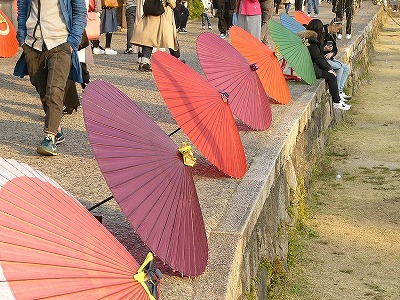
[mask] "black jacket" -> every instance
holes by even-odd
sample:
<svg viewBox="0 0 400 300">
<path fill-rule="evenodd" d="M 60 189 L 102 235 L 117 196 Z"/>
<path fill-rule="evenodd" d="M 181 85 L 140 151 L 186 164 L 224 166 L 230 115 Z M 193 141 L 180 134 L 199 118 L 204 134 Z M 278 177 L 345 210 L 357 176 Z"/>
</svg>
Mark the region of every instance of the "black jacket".
<svg viewBox="0 0 400 300">
<path fill-rule="evenodd" d="M 323 46 L 319 41 L 317 38 L 317 33 L 314 31 L 310 30 L 306 30 L 298 33 L 298 37 L 307 39 L 309 46 L 307 46 L 312 60 L 313 62 L 315 73 L 317 78 L 321 78 L 322 74 L 321 70 L 329 71 L 333 69 L 331 67 L 324 56 Z"/>
<path fill-rule="evenodd" d="M 324 51 L 324 54 L 331 52 L 333 52 L 333 56 L 330 58 L 333 59 L 337 54 L 338 50 L 336 42 L 336 34 L 333 34 L 328 32 L 328 26 L 330 25 L 324 25 L 324 46 L 326 45 L 328 41 L 332 41 L 332 45 L 333 47 L 332 51 Z"/>
</svg>

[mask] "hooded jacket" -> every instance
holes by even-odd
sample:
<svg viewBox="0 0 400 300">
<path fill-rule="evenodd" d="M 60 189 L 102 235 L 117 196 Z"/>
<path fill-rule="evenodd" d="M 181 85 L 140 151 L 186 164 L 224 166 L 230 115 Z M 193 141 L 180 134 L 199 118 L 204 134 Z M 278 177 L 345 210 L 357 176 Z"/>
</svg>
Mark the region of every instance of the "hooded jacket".
<svg viewBox="0 0 400 300">
<path fill-rule="evenodd" d="M 297 34 L 300 38 L 304 38 L 307 39 L 309 46 L 307 46 L 312 60 L 313 62 L 315 73 L 317 78 L 321 78 L 322 76 L 322 70 L 328 71 L 332 70 L 332 68 L 327 61 L 324 55 L 323 45 L 320 42 L 317 38 L 318 36 L 316 32 L 311 30 L 307 30 L 299 32 Z"/>
<path fill-rule="evenodd" d="M 72 48 L 73 49 L 71 58 L 72 60 L 71 72 L 69 78 L 76 82 L 82 82 L 82 74 L 77 53 L 79 45 L 80 44 L 83 32 L 86 26 L 86 18 L 87 12 L 85 2 L 85 0 L 59 0 L 60 4 L 61 12 L 65 20 L 69 34 L 67 41 Z M 18 29 L 17 38 L 21 46 L 24 42 L 27 35 L 26 21 L 28 19 L 31 7 L 31 0 L 18 0 Z M 14 72 L 15 76 L 23 77 L 28 74 L 25 57 L 23 52 L 15 67 Z"/>
</svg>

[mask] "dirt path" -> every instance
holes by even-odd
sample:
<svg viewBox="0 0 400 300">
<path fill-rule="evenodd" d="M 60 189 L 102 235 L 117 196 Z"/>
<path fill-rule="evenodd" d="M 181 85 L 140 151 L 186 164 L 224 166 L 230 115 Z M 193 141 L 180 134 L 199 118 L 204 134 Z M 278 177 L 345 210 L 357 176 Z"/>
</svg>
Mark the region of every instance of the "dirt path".
<svg viewBox="0 0 400 300">
<path fill-rule="evenodd" d="M 304 244 L 303 252 L 290 277 L 284 299 L 319 299 L 323 300 L 338 299 L 400 299 L 400 26 L 389 17 L 375 45 L 375 54 L 367 76 L 351 102 L 353 106 L 346 116 L 345 121 L 334 129 L 326 156 L 312 182 L 311 195 L 308 205 L 307 238 L 301 242 Z M 400 24 L 400 14 L 394 13 L 395 21 Z M 338 172 L 343 177 L 339 180 L 335 179 Z"/>
</svg>

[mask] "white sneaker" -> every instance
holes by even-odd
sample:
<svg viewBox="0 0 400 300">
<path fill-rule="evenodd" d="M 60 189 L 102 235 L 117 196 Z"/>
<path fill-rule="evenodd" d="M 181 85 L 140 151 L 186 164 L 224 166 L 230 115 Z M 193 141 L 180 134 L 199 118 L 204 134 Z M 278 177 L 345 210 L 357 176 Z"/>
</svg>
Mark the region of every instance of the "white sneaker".
<svg viewBox="0 0 400 300">
<path fill-rule="evenodd" d="M 318 14 L 314 14 L 314 18 L 317 18 L 318 16 Z"/>
<path fill-rule="evenodd" d="M 342 34 L 338 33 L 340 34 L 337 34 L 337 39 L 341 40 L 342 38 Z"/>
<path fill-rule="evenodd" d="M 353 99 L 352 98 L 352 97 L 348 95 L 343 92 L 341 92 L 340 91 L 339 96 L 346 101 L 347 100 Z"/>
<path fill-rule="evenodd" d="M 351 107 L 351 105 L 348 105 L 342 102 L 338 102 L 340 103 L 333 103 L 333 108 L 339 109 L 345 111 L 349 110 Z"/>
<path fill-rule="evenodd" d="M 346 39 L 351 39 L 351 34 L 346 34 Z"/>
<path fill-rule="evenodd" d="M 93 54 L 97 55 L 100 54 L 105 54 L 105 50 L 103 50 L 97 47 L 94 47 L 93 50 Z"/>
<path fill-rule="evenodd" d="M 105 50 L 104 50 L 106 55 L 117 55 L 117 51 L 114 50 L 110 48 L 105 48 Z"/>
</svg>

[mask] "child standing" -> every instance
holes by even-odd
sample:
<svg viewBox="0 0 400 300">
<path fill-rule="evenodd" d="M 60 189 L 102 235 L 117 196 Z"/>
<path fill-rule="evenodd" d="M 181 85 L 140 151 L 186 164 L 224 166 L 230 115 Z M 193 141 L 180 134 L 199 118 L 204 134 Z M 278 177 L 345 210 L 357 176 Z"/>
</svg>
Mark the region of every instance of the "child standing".
<svg viewBox="0 0 400 300">
<path fill-rule="evenodd" d="M 211 20 L 210 20 L 213 14 L 213 6 L 211 1 L 209 0 L 202 0 L 202 3 L 204 8 L 201 16 L 202 22 L 202 29 L 205 30 L 206 28 L 206 23 L 207 21 L 208 29 L 211 30 L 212 30 L 211 24 Z"/>
</svg>

